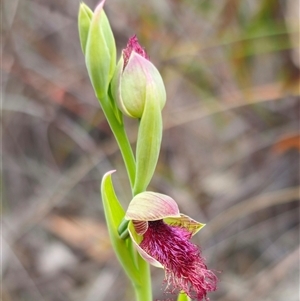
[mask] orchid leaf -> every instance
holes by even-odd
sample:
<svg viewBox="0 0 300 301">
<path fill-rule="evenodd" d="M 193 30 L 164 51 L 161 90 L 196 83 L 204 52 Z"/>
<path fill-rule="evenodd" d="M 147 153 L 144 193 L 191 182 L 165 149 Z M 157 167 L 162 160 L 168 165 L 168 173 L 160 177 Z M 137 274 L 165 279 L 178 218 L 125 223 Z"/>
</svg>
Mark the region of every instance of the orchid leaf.
<svg viewBox="0 0 300 301">
<path fill-rule="evenodd" d="M 118 232 L 118 228 L 125 214 L 124 210 L 121 205 L 115 193 L 111 178 L 111 174 L 115 171 L 108 171 L 103 177 L 101 185 L 101 193 L 104 211 L 109 234 L 112 246 L 120 262 L 128 276 L 134 283 L 139 284 L 140 282 L 139 271 L 137 270 L 133 252 L 135 252 L 133 248 L 129 247 L 125 240 L 121 239 Z"/>
</svg>

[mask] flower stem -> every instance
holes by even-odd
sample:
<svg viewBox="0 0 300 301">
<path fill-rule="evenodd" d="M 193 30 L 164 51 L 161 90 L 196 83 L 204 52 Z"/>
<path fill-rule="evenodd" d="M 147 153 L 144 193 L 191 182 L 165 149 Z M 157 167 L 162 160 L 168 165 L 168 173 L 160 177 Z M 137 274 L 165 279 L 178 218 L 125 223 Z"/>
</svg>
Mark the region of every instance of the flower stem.
<svg viewBox="0 0 300 301">
<path fill-rule="evenodd" d="M 136 301 L 152 301 L 152 289 L 151 282 L 150 267 L 148 263 L 139 255 L 138 256 L 138 261 L 140 274 L 140 278 L 142 282 L 141 284 L 136 284 L 134 285 L 136 297 Z"/>
<path fill-rule="evenodd" d="M 133 187 L 135 180 L 135 175 L 136 165 L 135 160 L 131 146 L 125 131 L 124 124 L 119 122 L 115 115 L 111 105 L 108 95 L 106 98 L 100 101 L 101 106 L 108 122 L 117 142 L 121 152 L 125 165 L 128 175 L 131 187 Z"/>
<path fill-rule="evenodd" d="M 132 149 L 126 133 L 123 122 L 120 122 L 117 118 L 113 110 L 112 106 L 110 102 L 109 95 L 105 99 L 99 100 L 104 113 L 106 118 L 115 137 L 121 152 L 125 165 L 128 175 L 133 195 L 135 194 L 133 188 L 135 183 L 136 169 L 136 164 Z M 138 263 L 140 275 L 141 283 L 138 283 L 131 279 L 134 287 L 136 297 L 136 301 L 152 301 L 152 290 L 150 270 L 149 264 L 138 254 Z M 125 224 L 128 223 L 126 220 Z"/>
<path fill-rule="evenodd" d="M 182 291 L 183 292 L 179 293 L 177 301 L 191 301 L 191 299 L 186 295 L 187 294 Z"/>
</svg>

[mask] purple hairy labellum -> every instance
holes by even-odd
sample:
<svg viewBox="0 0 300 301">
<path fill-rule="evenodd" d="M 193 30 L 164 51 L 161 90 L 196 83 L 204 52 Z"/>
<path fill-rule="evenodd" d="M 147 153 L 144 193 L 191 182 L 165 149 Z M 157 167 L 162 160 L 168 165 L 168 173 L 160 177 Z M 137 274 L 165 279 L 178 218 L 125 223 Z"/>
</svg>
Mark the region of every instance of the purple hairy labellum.
<svg viewBox="0 0 300 301">
<path fill-rule="evenodd" d="M 175 201 L 168 196 L 162 194 L 151 192 L 143 192 L 133 198 L 130 204 L 125 217 L 132 222 L 129 225 L 129 232 L 137 250 L 143 258 L 151 264 L 155 266 L 164 268 L 165 272 L 165 280 L 167 284 L 167 292 L 174 292 L 184 291 L 189 297 L 200 301 L 204 299 L 208 301 L 207 293 L 215 291 L 217 286 L 217 277 L 212 271 L 208 269 L 198 247 L 190 241 L 192 236 L 200 230 L 204 225 L 185 215 L 181 214 Z"/>
<path fill-rule="evenodd" d="M 152 221 L 148 223 L 148 228 L 140 245 L 141 248 L 152 257 L 162 264 L 165 270 L 165 276 L 168 287 L 172 292 L 181 290 L 185 291 L 190 298 L 195 298 L 198 300 L 207 299 L 207 292 L 216 291 L 216 286 L 217 278 L 213 272 L 208 270 L 197 246 L 190 242 L 192 234 L 185 229 L 178 226 L 167 225 L 162 219 L 157 221 Z"/>
<path fill-rule="evenodd" d="M 149 60 L 149 57 L 146 52 L 144 48 L 142 48 L 137 39 L 136 35 L 135 35 L 130 38 L 129 39 L 126 47 L 123 51 L 123 54 L 124 64 L 123 68 L 125 68 L 127 64 L 131 54 L 133 51 L 140 55 L 146 59 Z"/>
</svg>

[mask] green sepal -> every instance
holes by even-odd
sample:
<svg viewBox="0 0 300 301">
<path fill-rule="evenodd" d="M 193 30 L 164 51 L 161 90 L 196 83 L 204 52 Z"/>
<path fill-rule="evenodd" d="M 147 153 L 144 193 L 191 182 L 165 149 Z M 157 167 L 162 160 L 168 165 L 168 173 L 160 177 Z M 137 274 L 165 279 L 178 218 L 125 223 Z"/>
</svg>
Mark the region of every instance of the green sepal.
<svg viewBox="0 0 300 301">
<path fill-rule="evenodd" d="M 111 243 L 116 255 L 120 262 L 124 270 L 133 283 L 140 285 L 141 278 L 140 280 L 139 272 L 136 266 L 136 254 L 133 254 L 136 252 L 126 240 L 121 239 L 118 232 L 118 228 L 125 214 L 125 212 L 117 198 L 112 184 L 111 175 L 114 171 L 109 171 L 103 176 L 101 184 L 101 193 L 103 205 L 106 221 Z"/>
<path fill-rule="evenodd" d="M 141 192 L 145 191 L 151 180 L 155 170 L 159 155 L 162 137 L 162 118 L 160 105 L 155 101 L 147 95 L 146 101 L 143 114 L 141 118 L 138 133 L 136 152 L 136 180 L 134 186 L 134 194 L 137 194 Z M 152 96 L 155 95 L 148 93 Z"/>
<path fill-rule="evenodd" d="M 93 13 L 91 9 L 84 3 L 80 3 L 80 4 L 78 16 L 78 25 L 79 35 L 82 51 L 85 55 L 86 44 L 87 42 L 90 25 L 93 15 Z"/>
</svg>

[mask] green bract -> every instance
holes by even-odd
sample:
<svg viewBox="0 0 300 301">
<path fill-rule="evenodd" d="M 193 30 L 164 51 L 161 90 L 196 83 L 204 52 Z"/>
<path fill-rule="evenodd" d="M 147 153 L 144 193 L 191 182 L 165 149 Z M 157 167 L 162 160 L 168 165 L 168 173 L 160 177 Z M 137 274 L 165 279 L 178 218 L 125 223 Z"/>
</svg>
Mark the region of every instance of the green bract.
<svg viewBox="0 0 300 301">
<path fill-rule="evenodd" d="M 114 37 L 110 25 L 103 8 L 105 0 L 102 0 L 93 13 L 91 11 L 85 4 L 80 4 L 79 17 L 79 32 L 82 50 L 85 55 L 86 64 L 91 81 L 97 97 L 100 101 L 107 96 L 109 84 L 114 73 L 116 62 L 116 49 Z"/>
<path fill-rule="evenodd" d="M 140 123 L 138 133 L 136 149 L 136 175 L 133 190 L 135 194 L 142 192 L 146 190 L 153 176 L 155 170 L 159 155 L 161 145 L 163 125 L 161 112 L 159 106 L 154 103 L 154 102 L 147 98 L 145 105 L 143 114 Z"/>
<path fill-rule="evenodd" d="M 140 124 L 138 134 L 136 152 L 136 179 L 133 190 L 135 194 L 146 190 L 148 185 L 151 180 L 156 167 L 160 149 L 162 136 L 162 118 L 161 113 L 166 101 L 166 93 L 163 81 L 160 74 L 154 65 L 148 60 L 133 50 L 125 66 L 124 55 L 122 55 L 118 63 L 111 85 L 111 90 L 119 108 L 124 114 L 130 117 L 140 119 Z"/>
</svg>

